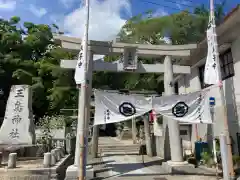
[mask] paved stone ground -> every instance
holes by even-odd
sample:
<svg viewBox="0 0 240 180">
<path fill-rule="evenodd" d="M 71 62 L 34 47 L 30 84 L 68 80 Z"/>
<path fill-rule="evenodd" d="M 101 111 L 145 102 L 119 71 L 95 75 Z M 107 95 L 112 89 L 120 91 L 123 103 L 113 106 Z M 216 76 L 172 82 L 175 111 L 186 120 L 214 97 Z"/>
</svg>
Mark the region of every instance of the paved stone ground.
<svg viewBox="0 0 240 180">
<path fill-rule="evenodd" d="M 171 180 L 215 180 L 217 179 L 214 174 L 210 175 L 177 175 L 173 176 L 166 174 L 165 170 L 161 166 L 162 158 L 151 158 L 145 155 L 143 159 L 142 158 L 143 157 L 135 154 L 131 154 L 126 150 L 122 150 L 118 152 L 115 148 L 112 149 L 108 149 L 107 148 L 108 152 L 104 151 L 102 154 L 102 161 L 106 161 L 105 167 L 113 168 L 109 171 L 101 174 L 99 179 L 114 180 Z M 120 141 L 113 138 L 102 138 L 100 141 L 100 147 L 109 145 L 124 146 L 126 147 L 131 145 L 131 141 Z M 142 162 L 144 158 L 144 165 Z"/>
<path fill-rule="evenodd" d="M 167 175 L 159 175 L 157 176 L 140 176 L 124 177 L 125 176 L 121 177 L 112 177 L 105 179 L 107 180 L 111 180 L 109 179 L 114 180 L 217 180 L 217 178 L 215 177 L 201 176 L 185 175 L 179 175 L 175 176 Z"/>
</svg>

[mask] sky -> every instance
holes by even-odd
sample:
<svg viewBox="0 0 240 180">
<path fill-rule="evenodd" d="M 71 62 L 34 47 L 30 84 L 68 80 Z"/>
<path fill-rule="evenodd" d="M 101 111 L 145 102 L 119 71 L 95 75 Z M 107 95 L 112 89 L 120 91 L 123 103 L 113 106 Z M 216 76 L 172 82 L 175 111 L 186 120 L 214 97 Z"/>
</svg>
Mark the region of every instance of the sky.
<svg viewBox="0 0 240 180">
<path fill-rule="evenodd" d="M 114 39 L 121 28 L 130 17 L 149 10 L 152 10 L 154 16 L 161 16 L 173 13 L 186 9 L 192 10 L 196 5 L 205 4 L 208 8 L 208 0 L 90 0 L 90 16 L 89 39 L 106 41 Z M 85 11 L 82 0 L 0 0 L 0 18 L 8 19 L 13 16 L 19 16 L 23 22 L 31 22 L 39 24 L 50 24 L 54 23 L 58 25 L 62 31 L 64 31 L 67 35 L 77 37 L 82 37 L 83 35 Z M 225 11 L 228 12 L 239 4 L 240 4 L 240 0 L 227 0 Z M 219 0 L 215 0 L 215 4 L 221 1 Z"/>
</svg>

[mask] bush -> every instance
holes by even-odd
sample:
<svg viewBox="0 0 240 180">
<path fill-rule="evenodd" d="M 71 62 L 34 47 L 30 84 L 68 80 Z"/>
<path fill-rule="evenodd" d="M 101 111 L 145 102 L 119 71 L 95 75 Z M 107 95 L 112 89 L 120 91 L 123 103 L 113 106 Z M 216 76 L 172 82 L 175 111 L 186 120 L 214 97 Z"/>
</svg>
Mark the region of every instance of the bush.
<svg viewBox="0 0 240 180">
<path fill-rule="evenodd" d="M 69 123 L 69 117 L 62 116 L 58 115 L 60 116 L 45 116 L 39 120 L 39 121 L 37 124 L 41 131 L 41 139 L 40 137 L 37 141 L 38 143 L 43 145 L 44 147 L 44 151 L 50 151 L 51 148 L 52 150 L 52 138 L 51 131 L 54 129 L 61 129 L 65 127 L 66 127 L 67 123 Z"/>
<path fill-rule="evenodd" d="M 233 156 L 233 163 L 235 167 L 239 167 L 240 165 L 240 156 L 234 155 Z"/>
<path fill-rule="evenodd" d="M 207 152 L 203 152 L 201 155 L 202 161 L 203 159 L 203 164 L 207 165 L 207 167 L 213 167 L 211 166 L 215 164 L 213 159 L 213 155 L 211 153 Z"/>
<path fill-rule="evenodd" d="M 62 129 L 62 128 L 71 126 L 71 124 L 72 124 L 74 120 L 71 118 L 67 116 L 57 115 L 53 116 L 45 116 L 38 121 L 40 122 L 36 125 L 40 128 L 43 129 Z"/>
</svg>

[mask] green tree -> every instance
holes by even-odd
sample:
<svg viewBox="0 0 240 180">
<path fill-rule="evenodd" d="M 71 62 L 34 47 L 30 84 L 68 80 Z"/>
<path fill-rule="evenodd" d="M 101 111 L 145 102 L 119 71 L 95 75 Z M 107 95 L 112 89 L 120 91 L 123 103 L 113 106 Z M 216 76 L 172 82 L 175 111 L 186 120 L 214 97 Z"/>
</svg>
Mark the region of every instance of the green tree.
<svg viewBox="0 0 240 180">
<path fill-rule="evenodd" d="M 205 37 L 205 33 L 207 26 L 209 18 L 209 10 L 203 5 L 195 8 L 192 13 L 188 11 L 181 11 L 181 12 L 165 16 L 157 17 L 146 16 L 149 12 L 144 13 L 136 16 L 127 21 L 128 22 L 124 25 L 119 34 L 120 37 L 123 42 L 128 42 L 133 43 L 137 42 L 141 43 L 160 44 L 164 44 L 163 38 L 166 36 L 170 36 L 173 42 L 173 44 L 177 44 L 194 43 L 201 41 Z M 224 15 L 225 17 L 224 11 L 225 1 L 216 5 L 215 7 L 216 25 L 222 22 Z"/>
<path fill-rule="evenodd" d="M 53 32 L 60 33 L 56 25 L 50 26 L 42 24 L 34 24 L 30 22 L 25 22 L 21 25 L 19 17 L 13 17 L 9 20 L 0 19 L 0 73 L 1 87 L 5 93 L 2 99 L 3 103 L 1 104 L 6 104 L 10 87 L 15 84 L 27 84 L 32 86 L 33 94 L 33 110 L 36 117 L 41 117 L 46 114 L 50 115 L 58 113 L 61 108 L 63 108 L 70 98 L 71 91 L 76 92 L 70 87 L 75 85 L 72 78 L 73 74 L 73 71 L 64 70 L 59 67 L 60 59 L 64 58 L 68 59 L 73 58 L 71 54 L 64 51 L 53 42 Z M 1 112 L 2 117 L 5 112 Z"/>
<path fill-rule="evenodd" d="M 209 10 L 203 5 L 195 8 L 192 14 L 188 11 L 182 11 L 175 14 L 158 17 L 152 17 L 152 12 L 147 12 L 136 16 L 127 21 L 119 33 L 119 36 L 122 42 L 131 43 L 137 43 L 152 44 L 156 45 L 161 44 L 165 44 L 164 37 L 171 37 L 172 43 L 175 44 L 180 44 L 197 43 L 203 40 L 206 35 L 206 31 L 209 19 Z M 114 80 L 112 81 L 117 85 L 113 87 L 120 86 L 128 89 L 149 90 L 154 90 L 158 92 L 162 92 L 163 90 L 162 75 L 156 74 L 129 74 L 124 73 L 127 75 L 111 74 L 105 74 L 105 76 L 112 76 L 107 78 Z M 216 24 L 221 23 L 225 14 L 223 10 L 224 8 L 225 2 L 218 4 L 215 7 Z M 151 64 L 157 62 L 161 63 L 163 59 L 159 58 L 141 58 L 140 61 L 144 63 Z M 121 78 L 121 81 L 114 82 L 117 78 Z M 105 60 L 109 61 L 109 58 L 105 58 Z"/>
</svg>

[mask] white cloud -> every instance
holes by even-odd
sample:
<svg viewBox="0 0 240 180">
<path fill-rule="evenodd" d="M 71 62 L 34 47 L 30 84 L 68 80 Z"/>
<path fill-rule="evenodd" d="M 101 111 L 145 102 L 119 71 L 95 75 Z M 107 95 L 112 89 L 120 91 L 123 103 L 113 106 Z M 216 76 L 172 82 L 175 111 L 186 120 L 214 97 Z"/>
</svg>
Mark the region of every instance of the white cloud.
<svg viewBox="0 0 240 180">
<path fill-rule="evenodd" d="M 161 8 L 159 9 L 158 9 L 154 12 L 152 16 L 154 17 L 165 16 L 170 14 L 165 10 L 166 9 Z"/>
<path fill-rule="evenodd" d="M 62 14 L 51 14 L 49 17 L 52 22 L 57 24 L 60 25 L 62 24 L 60 22 L 63 18 L 64 20 L 64 15 Z"/>
<path fill-rule="evenodd" d="M 92 0 L 90 6 L 90 16 L 89 35 L 89 39 L 94 40 L 113 40 L 120 30 L 123 25 L 125 24 L 126 20 L 122 18 L 120 14 L 124 11 L 127 15 L 131 16 L 131 9 L 129 0 L 105 0 L 100 2 L 99 0 Z M 64 30 L 68 32 L 73 36 L 82 37 L 84 32 L 85 14 L 85 7 L 81 7 L 68 14 L 64 19 L 63 24 Z"/>
<path fill-rule="evenodd" d="M 29 8 L 30 11 L 36 16 L 40 18 L 41 17 L 47 14 L 47 10 L 44 8 L 36 7 L 35 5 L 31 4 Z"/>
<path fill-rule="evenodd" d="M 67 8 L 73 7 L 72 6 L 74 3 L 75 2 L 77 1 L 75 0 L 60 0 L 61 3 Z"/>
<path fill-rule="evenodd" d="M 181 11 L 182 9 L 183 8 L 181 4 L 176 3 L 176 5 Z"/>
<path fill-rule="evenodd" d="M 0 0 L 0 9 L 2 10 L 11 11 L 15 10 L 16 6 L 16 1 L 14 0 Z"/>
<path fill-rule="evenodd" d="M 182 0 L 178 3 L 176 3 L 176 6 L 181 10 L 185 10 L 183 9 L 189 8 L 190 4 L 191 4 L 190 1 Z"/>
</svg>

